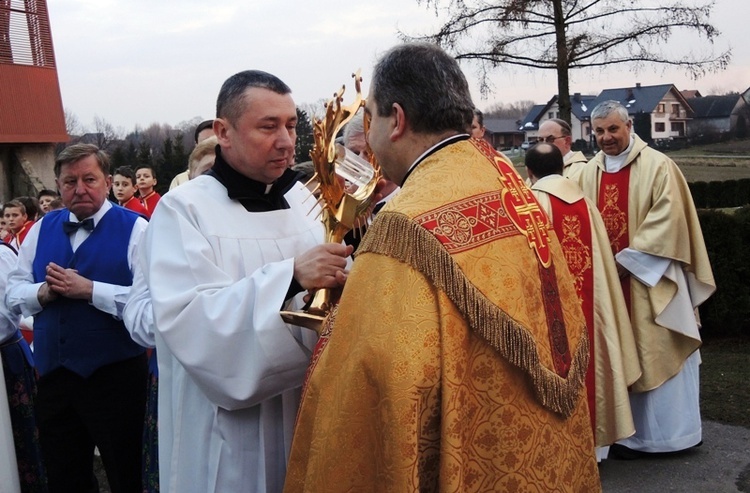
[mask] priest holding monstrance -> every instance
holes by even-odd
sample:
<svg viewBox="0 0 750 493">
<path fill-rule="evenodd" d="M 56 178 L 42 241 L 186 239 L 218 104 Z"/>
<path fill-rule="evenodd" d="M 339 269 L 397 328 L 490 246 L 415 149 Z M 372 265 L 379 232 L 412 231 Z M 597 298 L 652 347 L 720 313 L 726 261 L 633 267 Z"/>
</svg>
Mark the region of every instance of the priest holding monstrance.
<svg viewBox="0 0 750 493">
<path fill-rule="evenodd" d="M 401 192 L 380 211 L 364 237 L 338 305 L 324 323 L 324 331 L 330 327 L 330 340 L 317 358 L 305 388 L 288 467 L 286 492 L 523 491 L 601 491 L 583 382 L 589 357 L 585 320 L 558 241 L 546 231 L 546 217 L 508 160 L 484 143 L 468 137 L 474 109 L 466 80 L 456 61 L 434 45 L 406 44 L 388 51 L 376 65 L 366 106 L 371 122 L 367 138 L 384 175 L 401 186 Z"/>
</svg>

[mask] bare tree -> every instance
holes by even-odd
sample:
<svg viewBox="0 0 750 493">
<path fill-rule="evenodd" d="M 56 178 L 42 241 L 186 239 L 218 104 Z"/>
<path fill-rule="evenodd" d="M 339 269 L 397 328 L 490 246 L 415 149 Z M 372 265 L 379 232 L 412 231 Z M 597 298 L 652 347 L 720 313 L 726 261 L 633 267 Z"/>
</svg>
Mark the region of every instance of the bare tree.
<svg viewBox="0 0 750 493">
<path fill-rule="evenodd" d="M 685 31 L 711 43 L 721 34 L 709 21 L 715 1 L 589 0 L 416 0 L 438 11 L 444 3 L 448 19 L 436 33 L 417 36 L 400 35 L 406 39 L 434 42 L 453 52 L 458 59 L 476 60 L 479 64 L 479 82 L 483 95 L 491 91 L 490 70 L 504 64 L 557 71 L 560 117 L 570 121 L 569 70 L 623 64 L 636 72 L 647 63 L 681 67 L 694 78 L 726 68 L 731 58 L 731 48 L 716 55 L 710 46 L 703 54 L 690 51 L 696 44 L 670 45 L 667 54 L 666 43 L 676 31 Z"/>
<path fill-rule="evenodd" d="M 85 128 L 84 128 L 76 114 L 69 109 L 64 107 L 64 114 L 66 131 L 68 135 L 72 138 L 75 136 L 79 136 L 85 132 Z"/>
<path fill-rule="evenodd" d="M 93 132 L 95 139 L 95 143 L 100 149 L 107 150 L 120 138 L 118 130 L 109 122 L 95 114 L 93 121 Z"/>
<path fill-rule="evenodd" d="M 511 103 L 503 103 L 501 102 L 493 104 L 484 111 L 484 117 L 515 119 L 523 119 L 534 105 L 534 101 L 528 100 L 522 100 Z"/>
<path fill-rule="evenodd" d="M 298 109 L 305 112 L 311 122 L 315 118 L 322 119 L 325 115 L 325 107 L 326 99 L 322 98 L 313 103 L 302 103 L 297 105 Z"/>
</svg>

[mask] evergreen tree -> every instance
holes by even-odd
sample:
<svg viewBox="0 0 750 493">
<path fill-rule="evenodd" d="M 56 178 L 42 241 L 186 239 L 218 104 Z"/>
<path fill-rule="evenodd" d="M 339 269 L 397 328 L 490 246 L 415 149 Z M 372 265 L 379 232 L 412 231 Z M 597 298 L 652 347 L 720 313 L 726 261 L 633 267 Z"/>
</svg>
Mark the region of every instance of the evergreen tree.
<svg viewBox="0 0 750 493">
<path fill-rule="evenodd" d="M 132 167 L 136 164 L 138 157 L 138 152 L 135 143 L 132 139 L 129 139 L 127 148 L 125 152 L 126 165 Z"/>
<path fill-rule="evenodd" d="M 314 145 L 313 126 L 307 112 L 298 107 L 296 108 L 298 120 L 296 129 L 297 137 L 295 148 L 295 162 L 298 163 L 310 160 L 310 152 Z"/>
<path fill-rule="evenodd" d="M 136 159 L 137 165 L 147 165 L 152 167 L 154 166 L 152 150 L 147 141 L 142 141 L 138 147 Z"/>
<path fill-rule="evenodd" d="M 123 144 L 118 144 L 112 151 L 110 157 L 111 169 L 113 173 L 118 168 L 122 166 L 128 166 L 129 162 L 127 158 L 125 149 L 123 148 Z"/>
</svg>

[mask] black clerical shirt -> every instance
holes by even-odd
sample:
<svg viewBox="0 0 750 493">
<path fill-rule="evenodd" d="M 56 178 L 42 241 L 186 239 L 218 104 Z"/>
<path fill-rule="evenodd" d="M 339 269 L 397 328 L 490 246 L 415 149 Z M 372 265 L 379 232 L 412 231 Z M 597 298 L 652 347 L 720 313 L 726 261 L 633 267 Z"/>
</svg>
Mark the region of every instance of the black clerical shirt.
<svg viewBox="0 0 750 493">
<path fill-rule="evenodd" d="M 284 174 L 275 181 L 269 189 L 268 185 L 244 176 L 229 165 L 221 156 L 220 147 L 217 145 L 215 164 L 206 174 L 212 176 L 226 188 L 230 199 L 236 200 L 250 212 L 267 212 L 290 208 L 284 196 L 298 180 L 300 174 L 290 169 L 285 170 Z"/>
<path fill-rule="evenodd" d="M 213 177 L 226 188 L 229 198 L 238 201 L 248 212 L 259 213 L 285 209 L 289 209 L 289 205 L 284 196 L 298 180 L 300 174 L 290 169 L 285 170 L 282 176 L 275 181 L 271 186 L 247 177 L 234 169 L 221 156 L 220 146 L 216 146 L 216 157 L 214 165 L 206 174 Z M 293 278 L 285 298 L 288 300 L 305 289 Z"/>
</svg>

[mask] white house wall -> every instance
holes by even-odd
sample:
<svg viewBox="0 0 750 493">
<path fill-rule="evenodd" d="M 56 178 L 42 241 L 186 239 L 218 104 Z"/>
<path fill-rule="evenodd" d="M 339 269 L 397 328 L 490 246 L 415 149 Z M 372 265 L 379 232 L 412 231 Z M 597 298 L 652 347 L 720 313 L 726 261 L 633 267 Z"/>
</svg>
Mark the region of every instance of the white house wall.
<svg viewBox="0 0 750 493">
<path fill-rule="evenodd" d="M 590 126 L 589 122 L 582 122 L 571 112 L 571 133 L 573 142 L 580 139 L 586 140 L 588 143 L 590 136 Z M 559 118 L 559 105 L 556 103 L 546 110 L 539 121 L 539 126 L 546 121 L 555 118 Z M 526 140 L 532 142 L 538 139 L 538 130 L 528 131 L 526 131 Z"/>
<path fill-rule="evenodd" d="M 677 97 L 670 91 L 665 96 L 656 107 L 651 115 L 651 130 L 653 139 L 667 139 L 673 137 L 679 137 L 686 136 L 686 123 L 687 113 L 686 109 Z M 682 127 L 682 134 L 678 129 L 672 130 L 672 123 L 680 123 Z M 672 105 L 679 105 L 678 111 L 673 111 Z M 659 108 L 663 105 L 663 111 Z M 661 130 L 661 124 L 663 124 L 663 130 Z"/>
</svg>

